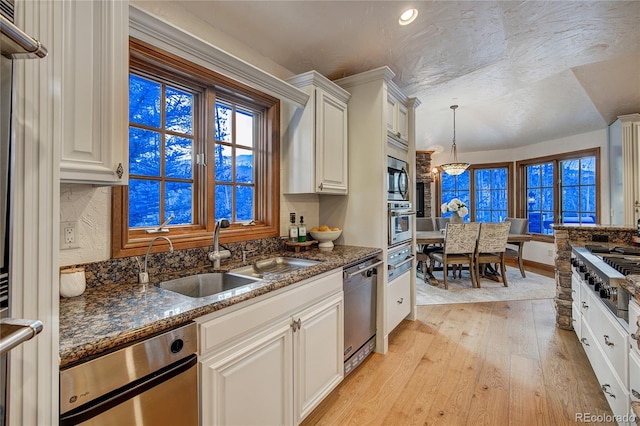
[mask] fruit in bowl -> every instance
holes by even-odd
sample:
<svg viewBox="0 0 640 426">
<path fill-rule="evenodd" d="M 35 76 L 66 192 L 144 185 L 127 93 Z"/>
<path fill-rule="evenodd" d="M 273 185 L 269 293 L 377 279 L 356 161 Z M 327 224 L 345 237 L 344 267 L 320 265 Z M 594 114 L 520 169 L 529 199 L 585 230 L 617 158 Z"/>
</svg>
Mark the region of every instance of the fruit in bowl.
<svg viewBox="0 0 640 426">
<path fill-rule="evenodd" d="M 333 241 L 340 237 L 342 230 L 338 228 L 331 228 L 326 225 L 323 225 L 319 227 L 314 227 L 310 229 L 310 233 L 313 238 L 319 242 L 319 248 L 324 248 L 326 249 L 334 247 Z"/>
</svg>

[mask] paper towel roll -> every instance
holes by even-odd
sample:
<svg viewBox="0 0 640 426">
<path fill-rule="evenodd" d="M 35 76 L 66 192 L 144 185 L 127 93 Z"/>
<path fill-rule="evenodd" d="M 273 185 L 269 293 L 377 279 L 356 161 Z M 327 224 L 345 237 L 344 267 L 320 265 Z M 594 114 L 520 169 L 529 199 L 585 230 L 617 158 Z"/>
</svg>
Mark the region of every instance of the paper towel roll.
<svg viewBox="0 0 640 426">
<path fill-rule="evenodd" d="M 63 297 L 75 297 L 80 295 L 84 292 L 86 287 L 85 272 L 83 268 L 70 268 L 72 269 L 60 270 L 60 295 Z"/>
</svg>

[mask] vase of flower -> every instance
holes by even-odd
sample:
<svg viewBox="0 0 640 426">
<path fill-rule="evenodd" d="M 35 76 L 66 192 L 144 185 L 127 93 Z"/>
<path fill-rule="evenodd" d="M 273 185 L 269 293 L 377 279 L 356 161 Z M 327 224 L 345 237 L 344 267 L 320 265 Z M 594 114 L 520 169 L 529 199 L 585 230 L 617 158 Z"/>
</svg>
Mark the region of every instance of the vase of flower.
<svg viewBox="0 0 640 426">
<path fill-rule="evenodd" d="M 441 210 L 443 214 L 448 212 L 452 212 L 452 215 L 450 217 L 450 223 L 463 223 L 463 217 L 468 214 L 468 208 L 464 202 L 457 198 L 453 198 L 452 200 L 447 203 L 443 203 L 441 206 Z"/>
<path fill-rule="evenodd" d="M 463 218 L 457 213 L 452 213 L 452 215 L 450 217 L 450 223 L 463 223 Z"/>
</svg>

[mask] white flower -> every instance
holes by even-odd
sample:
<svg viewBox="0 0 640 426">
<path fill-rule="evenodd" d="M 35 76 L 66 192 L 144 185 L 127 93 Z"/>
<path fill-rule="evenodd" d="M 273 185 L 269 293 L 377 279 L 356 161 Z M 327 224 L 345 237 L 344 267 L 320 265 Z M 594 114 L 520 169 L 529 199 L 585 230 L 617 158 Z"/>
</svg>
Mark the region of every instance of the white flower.
<svg viewBox="0 0 640 426">
<path fill-rule="evenodd" d="M 442 213 L 453 212 L 457 214 L 461 217 L 465 217 L 468 213 L 468 209 L 465 203 L 461 201 L 461 200 L 457 198 L 453 198 L 449 203 L 442 203 L 441 208 Z"/>
</svg>

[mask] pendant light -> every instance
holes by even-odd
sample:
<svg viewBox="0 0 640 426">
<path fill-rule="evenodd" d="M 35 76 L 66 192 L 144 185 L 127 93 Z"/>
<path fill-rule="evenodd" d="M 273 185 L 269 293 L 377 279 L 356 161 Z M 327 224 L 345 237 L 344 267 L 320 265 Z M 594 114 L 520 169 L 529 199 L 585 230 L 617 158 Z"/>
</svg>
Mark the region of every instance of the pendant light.
<svg viewBox="0 0 640 426">
<path fill-rule="evenodd" d="M 470 165 L 469 163 L 462 163 L 458 161 L 457 152 L 455 132 L 455 111 L 458 107 L 458 105 L 453 105 L 449 107 L 453 110 L 453 142 L 451 152 L 452 162 L 440 165 L 440 168 L 442 171 L 450 175 L 455 176 L 462 174 Z"/>
</svg>

